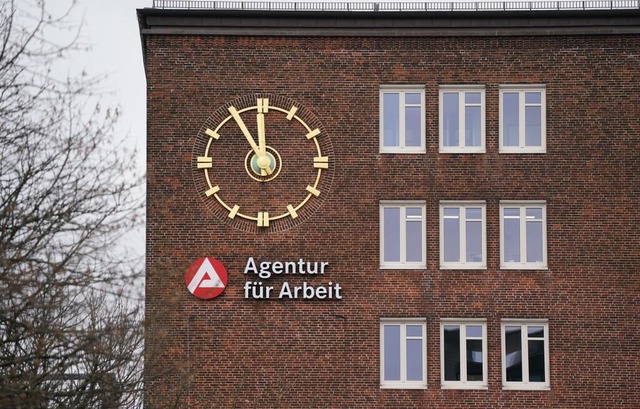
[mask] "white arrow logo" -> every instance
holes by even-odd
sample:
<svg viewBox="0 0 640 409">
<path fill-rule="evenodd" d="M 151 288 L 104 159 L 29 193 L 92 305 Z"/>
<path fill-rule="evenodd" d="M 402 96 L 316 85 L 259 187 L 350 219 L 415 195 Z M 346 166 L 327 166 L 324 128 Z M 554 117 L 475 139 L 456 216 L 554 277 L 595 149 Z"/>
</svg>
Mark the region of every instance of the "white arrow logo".
<svg viewBox="0 0 640 409">
<path fill-rule="evenodd" d="M 188 286 L 189 291 L 192 293 L 199 288 L 223 288 L 225 287 L 215 269 L 207 257 L 204 261 L 190 282 Z"/>
</svg>

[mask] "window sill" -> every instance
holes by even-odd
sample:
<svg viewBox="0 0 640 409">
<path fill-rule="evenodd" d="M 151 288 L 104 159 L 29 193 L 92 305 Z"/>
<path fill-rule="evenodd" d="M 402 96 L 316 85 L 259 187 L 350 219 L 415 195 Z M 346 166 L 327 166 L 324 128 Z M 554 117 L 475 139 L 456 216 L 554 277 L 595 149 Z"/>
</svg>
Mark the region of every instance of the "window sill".
<svg viewBox="0 0 640 409">
<path fill-rule="evenodd" d="M 529 384 L 525 385 L 504 385 L 503 383 L 502 390 L 516 390 L 537 391 L 550 391 L 550 385 L 546 384 L 540 385 L 533 385 Z"/>
<path fill-rule="evenodd" d="M 477 149 L 458 149 L 444 148 L 440 147 L 439 152 L 441 154 L 483 154 L 487 153 L 485 148 Z"/>
<path fill-rule="evenodd" d="M 428 385 L 424 384 L 417 384 L 413 385 L 409 384 L 381 384 L 380 387 L 382 389 L 411 389 L 426 390 Z"/>
<path fill-rule="evenodd" d="M 381 154 L 425 154 L 426 152 L 426 148 L 381 148 L 380 151 Z"/>
<path fill-rule="evenodd" d="M 502 154 L 545 154 L 546 152 L 546 148 L 542 148 L 538 147 L 534 148 L 522 148 L 516 147 L 514 148 L 499 148 L 499 153 Z"/>
<path fill-rule="evenodd" d="M 488 390 L 488 385 L 486 384 L 471 384 L 458 383 L 460 384 L 454 383 L 448 383 L 446 384 L 441 384 L 441 389 L 446 390 Z"/>
<path fill-rule="evenodd" d="M 426 270 L 427 268 L 426 264 L 398 264 L 394 265 L 390 264 L 386 264 L 382 265 L 382 263 L 379 268 L 381 269 L 379 270 Z"/>
<path fill-rule="evenodd" d="M 501 264 L 500 266 L 500 270 L 531 270 L 548 271 L 548 266 L 545 264 L 509 264 Z"/>
<path fill-rule="evenodd" d="M 450 264 L 452 265 L 441 264 L 439 268 L 441 269 L 439 270 L 478 270 L 485 271 L 487 270 L 487 266 L 482 264 L 474 265 L 464 264 L 456 265 Z"/>
</svg>

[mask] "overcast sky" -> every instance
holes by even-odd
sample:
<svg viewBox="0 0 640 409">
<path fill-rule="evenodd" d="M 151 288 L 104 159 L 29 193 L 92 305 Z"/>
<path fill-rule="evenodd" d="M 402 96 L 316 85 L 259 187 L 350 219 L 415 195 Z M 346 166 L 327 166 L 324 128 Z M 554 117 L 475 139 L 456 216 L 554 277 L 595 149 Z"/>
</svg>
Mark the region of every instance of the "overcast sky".
<svg viewBox="0 0 640 409">
<path fill-rule="evenodd" d="M 136 8 L 151 7 L 153 0 L 77 0 L 77 4 L 69 18 L 69 22 L 82 25 L 78 42 L 91 48 L 87 51 L 74 53 L 71 59 L 65 62 L 72 74 L 84 70 L 90 76 L 106 76 L 98 90 L 105 105 L 119 106 L 121 110 L 118 132 L 120 137 L 126 137 L 131 146 L 138 150 L 139 166 L 142 171 L 145 167 L 146 99 L 146 85 L 142 60 L 141 45 L 136 14 Z M 58 15 L 68 9 L 73 0 L 45 0 L 47 7 L 52 14 Z"/>
<path fill-rule="evenodd" d="M 67 21 L 72 25 L 81 25 L 78 43 L 90 48 L 86 51 L 74 52 L 71 57 L 57 66 L 63 74 L 76 75 L 84 70 L 90 77 L 105 76 L 97 90 L 100 95 L 101 106 L 120 107 L 120 117 L 117 128 L 118 138 L 124 138 L 128 146 L 137 151 L 137 162 L 140 173 L 146 170 L 146 84 L 142 59 L 141 45 L 136 13 L 137 8 L 151 7 L 153 0 L 78 0 Z M 137 254 L 144 255 L 144 229 L 140 228 L 124 238 L 128 244 L 122 243 Z M 45 0 L 46 8 L 53 16 L 59 16 L 68 10 L 74 0 Z M 70 30 L 66 32 L 53 33 L 58 37 L 52 40 L 65 42 L 75 33 Z M 21 0 L 17 0 L 18 6 Z"/>
</svg>

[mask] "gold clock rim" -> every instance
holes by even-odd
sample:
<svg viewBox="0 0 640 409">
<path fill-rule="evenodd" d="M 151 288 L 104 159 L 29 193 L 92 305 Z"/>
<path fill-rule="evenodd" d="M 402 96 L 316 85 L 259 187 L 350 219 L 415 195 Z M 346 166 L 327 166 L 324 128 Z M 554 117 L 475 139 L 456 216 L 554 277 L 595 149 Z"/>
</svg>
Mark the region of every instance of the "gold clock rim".
<svg viewBox="0 0 640 409">
<path fill-rule="evenodd" d="M 269 105 L 267 108 L 287 114 L 291 113 L 294 108 L 296 113 L 298 108 L 293 104 L 289 110 L 280 107 Z M 229 216 L 230 218 L 239 217 L 252 221 L 258 221 L 259 217 L 247 215 L 237 210 L 233 217 Z M 290 119 L 296 119 L 309 133 L 313 132 L 311 127 L 299 116 L 294 113 Z M 225 203 L 216 192 L 212 196 L 231 214 L 234 209 Z M 293 209 L 296 213 L 300 209 L 315 195 L 308 193 L 304 199 Z M 218 134 L 218 132 L 233 116 L 228 114 L 216 127 L 213 131 L 214 134 Z M 267 221 L 275 221 L 290 216 L 296 218 L 288 211 L 276 216 L 269 216 Z M 321 177 L 322 169 L 318 167 L 316 178 L 312 189 L 317 190 Z M 208 169 L 204 168 L 204 172 L 206 182 L 209 189 L 213 189 L 214 185 L 211 183 L 211 179 L 209 175 Z M 204 156 L 208 156 L 214 137 L 210 135 L 204 151 Z M 253 110 L 260 110 L 258 104 L 238 110 L 238 114 Z M 318 141 L 315 137 L 311 138 L 315 145 L 319 158 L 323 155 Z"/>
</svg>

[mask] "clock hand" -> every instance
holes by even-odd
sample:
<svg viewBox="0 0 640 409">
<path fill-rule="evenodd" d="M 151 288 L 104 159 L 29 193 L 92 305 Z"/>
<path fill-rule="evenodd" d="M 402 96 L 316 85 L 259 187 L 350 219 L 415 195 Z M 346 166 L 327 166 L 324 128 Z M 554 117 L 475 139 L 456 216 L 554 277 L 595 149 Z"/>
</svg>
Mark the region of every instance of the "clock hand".
<svg viewBox="0 0 640 409">
<path fill-rule="evenodd" d="M 258 143 L 259 143 L 258 166 L 260 167 L 262 176 L 271 175 L 273 171 L 270 167 L 271 163 L 270 159 L 266 155 L 266 149 L 265 128 L 264 113 L 261 112 L 257 114 Z"/>
<path fill-rule="evenodd" d="M 228 109 L 234 119 L 255 153 L 260 157 L 261 153 L 260 149 L 254 140 L 246 126 L 235 107 L 231 106 Z"/>
</svg>

